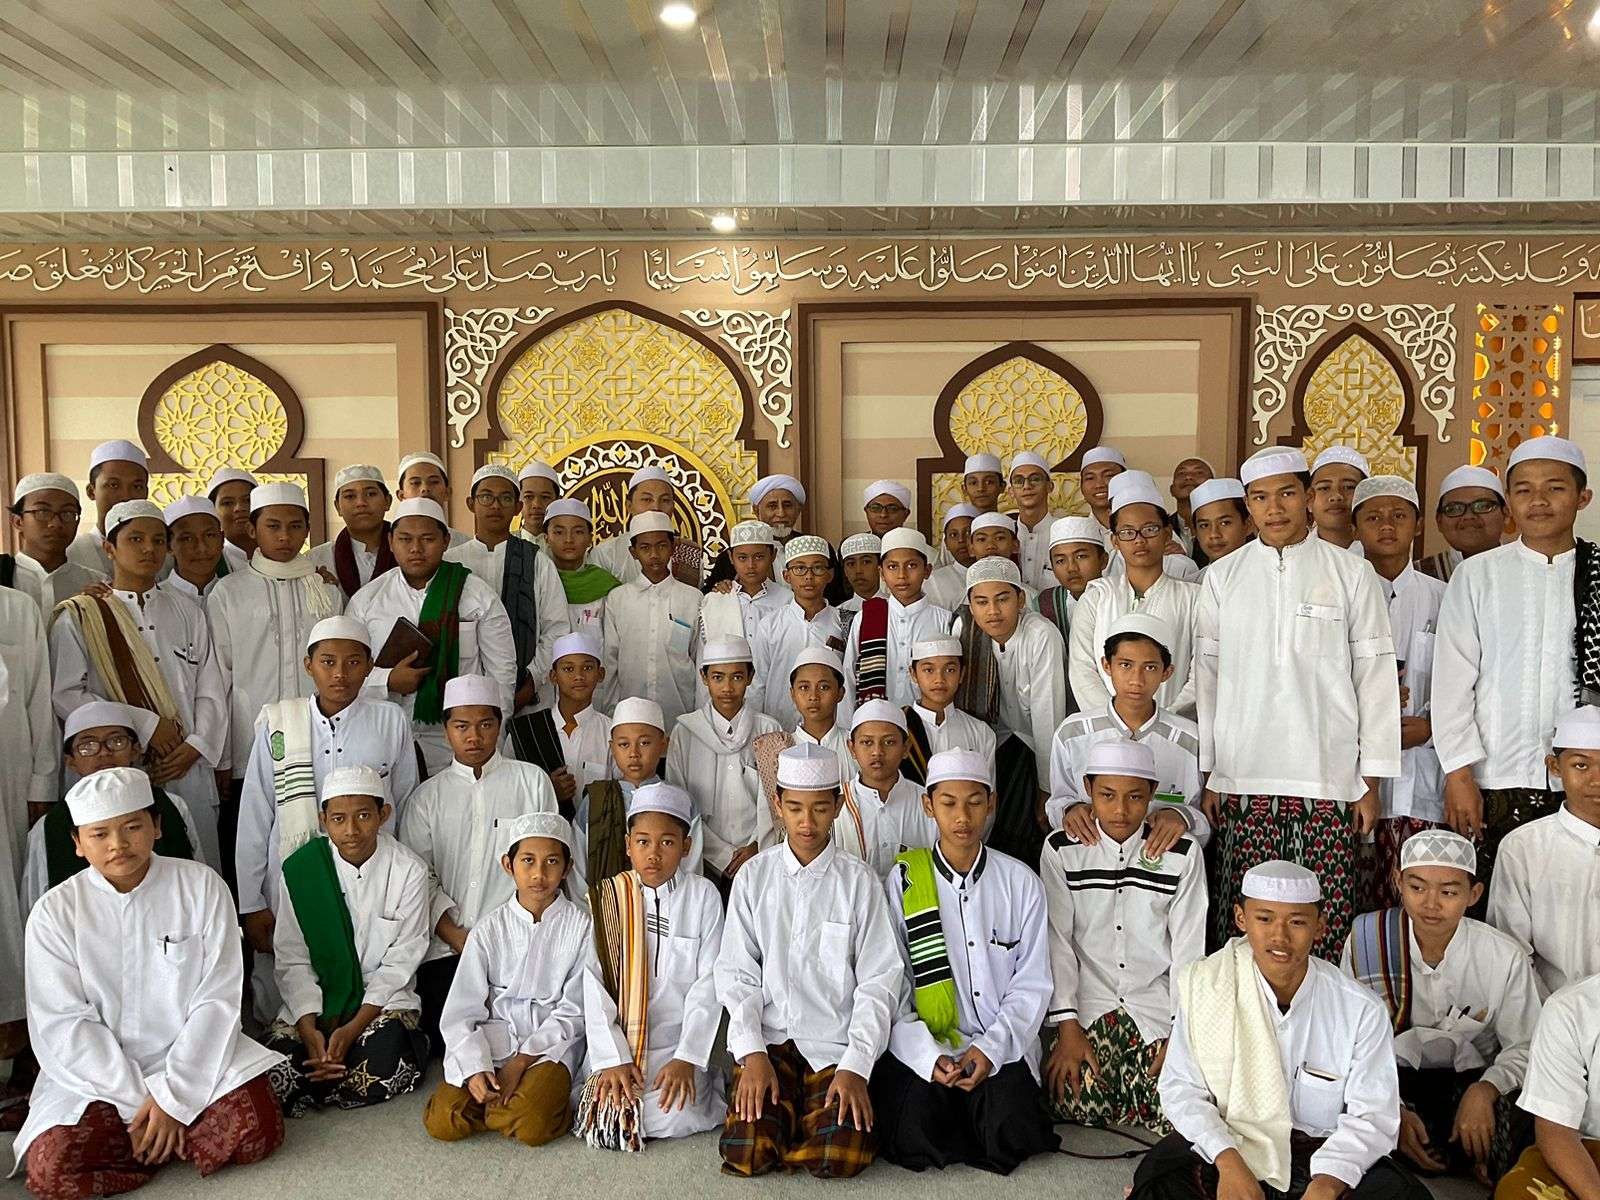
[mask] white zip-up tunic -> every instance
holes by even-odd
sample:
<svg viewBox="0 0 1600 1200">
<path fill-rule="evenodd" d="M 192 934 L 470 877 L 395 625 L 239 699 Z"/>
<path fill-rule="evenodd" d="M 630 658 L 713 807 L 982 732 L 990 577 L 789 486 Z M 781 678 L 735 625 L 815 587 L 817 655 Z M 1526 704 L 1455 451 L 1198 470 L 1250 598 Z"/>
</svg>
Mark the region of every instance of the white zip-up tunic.
<svg viewBox="0 0 1600 1200">
<path fill-rule="evenodd" d="M 607 675 L 601 686 L 601 702 L 612 709 L 621 699 L 642 697 L 660 704 L 669 735 L 679 717 L 696 707 L 698 632 L 702 594 L 669 575 L 656 585 L 639 575 L 611 591 L 605 599 L 604 630 L 604 665 Z"/>
<path fill-rule="evenodd" d="M 909 705 L 919 698 L 909 673 L 914 643 L 945 637 L 950 630 L 954 617 L 951 611 L 935 605 L 924 596 L 907 607 L 892 596 L 888 596 L 886 700 L 898 706 Z M 860 615 L 851 623 L 844 659 L 847 698 L 852 712 L 857 701 L 855 694 L 856 662 L 860 652 L 861 620 Z"/>
<path fill-rule="evenodd" d="M 1511 831 L 1501 842 L 1491 880 L 1487 914 L 1490 924 L 1514 937 L 1532 956 L 1544 996 L 1600 970 L 1600 829 L 1575 816 L 1564 802 L 1555 812 Z"/>
<path fill-rule="evenodd" d="M 1164 574 L 1142 596 L 1136 596 L 1124 573 L 1114 577 L 1105 576 L 1090 582 L 1072 609 L 1069 654 L 1069 673 L 1073 697 L 1081 710 L 1092 711 L 1109 705 L 1113 698 L 1109 675 L 1101 667 L 1105 643 L 1115 622 L 1132 611 L 1161 618 L 1172 630 L 1174 645 L 1169 647 L 1174 674 L 1157 690 L 1157 704 L 1182 716 L 1193 716 L 1195 700 L 1192 678 L 1195 613 L 1201 591 L 1198 584 Z"/>
<path fill-rule="evenodd" d="M 1422 574 L 1409 565 L 1391 582 L 1380 580 L 1386 588 L 1397 663 L 1404 662 L 1403 684 L 1408 688 L 1408 703 L 1402 707 L 1402 716 L 1431 716 L 1433 664 L 1440 608 L 1446 585 Z M 1432 741 L 1402 751 L 1402 773 L 1396 778 L 1383 780 L 1380 786 L 1381 815 L 1386 818 L 1413 817 L 1438 823 L 1444 820 L 1443 778 L 1436 749 Z"/>
<path fill-rule="evenodd" d="M 753 740 L 762 734 L 781 731 L 776 721 L 762 713 L 753 713 L 749 738 L 737 750 L 729 750 L 712 729 L 732 730 L 732 725 L 708 704 L 681 717 L 670 741 L 665 763 L 665 778 L 689 792 L 702 823 L 704 862 L 721 874 L 737 851 L 758 840 L 759 810 L 766 805 L 754 759 Z"/>
</svg>

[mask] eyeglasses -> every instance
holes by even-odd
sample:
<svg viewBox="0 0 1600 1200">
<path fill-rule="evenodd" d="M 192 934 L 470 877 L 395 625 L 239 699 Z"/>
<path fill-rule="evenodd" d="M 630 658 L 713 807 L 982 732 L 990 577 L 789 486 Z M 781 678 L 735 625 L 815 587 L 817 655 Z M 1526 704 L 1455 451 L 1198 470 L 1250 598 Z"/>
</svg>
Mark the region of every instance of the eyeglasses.
<svg viewBox="0 0 1600 1200">
<path fill-rule="evenodd" d="M 820 577 L 829 573 L 832 569 L 830 565 L 825 563 L 805 565 L 791 565 L 786 567 L 785 572 L 804 577 Z"/>
<path fill-rule="evenodd" d="M 135 739 L 125 734 L 113 734 L 102 740 L 87 738 L 81 738 L 75 741 L 71 749 L 72 756 L 84 758 L 93 758 L 104 752 L 119 753 L 127 750 L 135 744 Z"/>
<path fill-rule="evenodd" d="M 51 510 L 47 508 L 36 507 L 22 509 L 22 515 L 31 516 L 43 524 L 49 524 L 57 522 L 64 524 L 77 524 L 81 517 L 81 511 L 77 509 L 58 511 Z"/>
<path fill-rule="evenodd" d="M 1469 512 L 1475 515 L 1484 515 L 1502 509 L 1502 502 L 1496 499 L 1480 498 L 1470 502 L 1461 501 L 1441 503 L 1438 509 L 1439 514 L 1446 517 L 1455 518 L 1462 516 Z"/>
<path fill-rule="evenodd" d="M 868 503 L 863 510 L 869 515 L 878 517 L 899 515 L 910 511 L 898 503 L 894 504 Z"/>
<path fill-rule="evenodd" d="M 1131 542 L 1142 539 L 1147 540 L 1152 539 L 1166 532 L 1166 527 L 1157 523 L 1150 523 L 1137 528 L 1126 527 L 1117 529 L 1114 534 L 1116 540 L 1124 542 Z"/>
<path fill-rule="evenodd" d="M 471 502 L 480 506 L 490 507 L 509 508 L 518 506 L 521 502 L 518 496 L 513 494 L 478 493 L 471 497 Z"/>
</svg>

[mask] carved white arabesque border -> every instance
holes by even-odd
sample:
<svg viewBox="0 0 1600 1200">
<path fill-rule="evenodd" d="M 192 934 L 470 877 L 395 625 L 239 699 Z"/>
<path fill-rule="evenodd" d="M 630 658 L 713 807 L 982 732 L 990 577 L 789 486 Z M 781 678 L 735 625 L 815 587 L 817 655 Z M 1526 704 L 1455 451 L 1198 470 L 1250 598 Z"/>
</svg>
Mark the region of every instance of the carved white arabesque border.
<svg viewBox="0 0 1600 1200">
<path fill-rule="evenodd" d="M 718 309 L 682 309 L 683 317 L 704 329 L 713 332 L 739 359 L 756 385 L 758 408 L 777 433 L 776 445 L 789 448 L 788 431 L 793 421 L 792 354 L 789 321 L 790 309 L 777 312 Z"/>
<path fill-rule="evenodd" d="M 446 419 L 451 428 L 450 446 L 458 448 L 464 445 L 467 425 L 481 410 L 484 401 L 483 388 L 487 374 L 506 345 L 520 333 L 541 323 L 555 311 L 552 307 L 488 307 L 456 310 L 446 307 L 444 338 L 446 385 Z"/>
<path fill-rule="evenodd" d="M 1419 405 L 1435 420 L 1439 441 L 1449 442 L 1448 423 L 1454 415 L 1457 353 L 1453 305 L 1345 303 L 1258 307 L 1253 353 L 1251 419 L 1256 428 L 1252 444 L 1266 445 L 1270 421 L 1288 406 L 1290 381 L 1294 373 L 1331 326 L 1358 321 L 1386 335 L 1417 376 Z"/>
</svg>

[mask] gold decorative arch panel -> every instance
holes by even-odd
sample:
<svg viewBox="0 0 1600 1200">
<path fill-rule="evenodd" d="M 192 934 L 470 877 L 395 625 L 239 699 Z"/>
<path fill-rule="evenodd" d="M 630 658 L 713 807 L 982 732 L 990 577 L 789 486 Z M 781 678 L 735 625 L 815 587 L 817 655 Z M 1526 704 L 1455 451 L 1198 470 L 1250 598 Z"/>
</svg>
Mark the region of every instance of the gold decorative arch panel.
<svg viewBox="0 0 1600 1200">
<path fill-rule="evenodd" d="M 596 538 L 619 533 L 625 523 L 627 478 L 638 466 L 660 465 L 678 486 L 680 531 L 714 552 L 720 549 L 761 469 L 761 449 L 751 436 L 752 402 L 748 385 L 725 351 L 673 317 L 624 302 L 592 306 L 532 330 L 507 356 L 490 382 L 491 416 L 488 436 L 476 442 L 477 459 L 518 469 L 536 458 L 550 462 L 562 477 L 564 494 L 587 500 L 596 517 Z"/>
<path fill-rule="evenodd" d="M 1426 440 L 1412 433 L 1414 387 L 1409 371 L 1383 338 L 1356 322 L 1331 332 L 1303 364 L 1295 391 L 1294 424 L 1284 444 L 1299 445 L 1310 460 L 1333 444 L 1355 448 L 1367 459 L 1374 474 L 1400 475 L 1421 486 Z"/>
<path fill-rule="evenodd" d="M 999 455 L 1004 466 L 1018 451 L 1034 450 L 1053 466 L 1052 510 L 1063 513 L 1088 514 L 1076 473 L 1082 453 L 1099 442 L 1103 411 L 1098 393 L 1084 374 L 1069 362 L 1032 343 L 1012 342 L 980 355 L 951 376 L 934 406 L 933 423 L 943 456 L 917 460 L 918 510 L 927 524 L 924 532 L 934 541 L 935 524 L 949 506 L 961 501 L 962 470 L 968 454 L 987 452 Z M 1001 509 L 1013 507 L 1003 492 Z"/>
<path fill-rule="evenodd" d="M 140 401 L 138 420 L 140 435 L 150 457 L 150 499 L 164 506 L 185 495 L 200 495 L 218 468 L 233 467 L 251 471 L 259 481 L 296 483 L 307 493 L 312 527 L 308 545 L 325 540 L 324 459 L 297 457 L 305 435 L 304 410 L 298 395 L 282 376 L 264 363 L 224 344 L 205 348 L 171 365 L 151 382 Z"/>
</svg>

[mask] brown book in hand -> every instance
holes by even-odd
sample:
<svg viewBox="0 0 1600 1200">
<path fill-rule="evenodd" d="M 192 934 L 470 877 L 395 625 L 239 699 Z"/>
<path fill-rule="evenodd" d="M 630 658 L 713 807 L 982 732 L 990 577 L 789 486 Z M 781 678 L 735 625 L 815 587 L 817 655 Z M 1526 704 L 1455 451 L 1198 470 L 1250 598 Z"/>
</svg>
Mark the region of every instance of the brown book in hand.
<svg viewBox="0 0 1600 1200">
<path fill-rule="evenodd" d="M 402 617 L 397 620 L 390 634 L 374 660 L 374 665 L 379 668 L 390 669 L 400 665 L 413 653 L 418 656 L 412 666 L 426 666 L 433 651 L 433 641 L 412 621 Z"/>
</svg>

